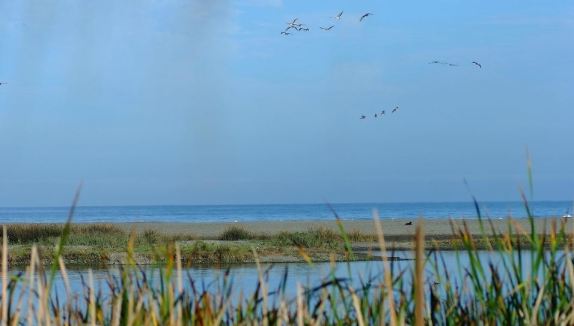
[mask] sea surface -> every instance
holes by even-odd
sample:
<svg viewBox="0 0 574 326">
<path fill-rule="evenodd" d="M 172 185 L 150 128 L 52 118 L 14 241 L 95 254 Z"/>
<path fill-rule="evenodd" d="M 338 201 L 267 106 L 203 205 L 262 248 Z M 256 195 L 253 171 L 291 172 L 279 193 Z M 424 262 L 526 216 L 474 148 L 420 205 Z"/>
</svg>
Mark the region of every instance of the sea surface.
<svg viewBox="0 0 574 326">
<path fill-rule="evenodd" d="M 77 208 L 73 219 L 73 223 L 87 223 L 104 222 L 108 223 L 137 222 L 227 222 L 309 220 L 328 220 L 334 218 L 334 214 L 327 204 L 274 204 L 272 205 L 196 205 L 174 206 L 83 206 Z M 439 202 L 435 203 L 365 203 L 331 204 L 332 209 L 343 219 L 353 220 L 370 219 L 375 208 L 383 219 L 424 217 L 429 219 L 468 218 L 477 218 L 477 212 L 472 202 Z M 58 223 L 65 222 L 68 214 L 69 207 L 0 207 L 0 223 Z M 523 218 L 528 216 L 522 202 L 482 202 L 480 206 L 482 217 L 501 218 L 511 216 L 515 218 Z M 549 217 L 562 216 L 568 213 L 572 214 L 572 201 L 540 201 L 529 203 L 531 211 L 535 217 Z"/>
</svg>

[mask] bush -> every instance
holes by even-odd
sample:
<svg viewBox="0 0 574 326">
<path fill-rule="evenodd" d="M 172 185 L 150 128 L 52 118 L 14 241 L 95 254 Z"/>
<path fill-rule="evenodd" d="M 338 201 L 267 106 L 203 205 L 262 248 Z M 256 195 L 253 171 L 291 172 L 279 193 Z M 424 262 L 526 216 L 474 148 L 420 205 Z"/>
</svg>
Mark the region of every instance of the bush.
<svg viewBox="0 0 574 326">
<path fill-rule="evenodd" d="M 340 236 L 332 230 L 324 228 L 320 228 L 305 232 L 282 232 L 277 235 L 275 239 L 275 244 L 282 246 L 293 246 L 309 248 L 335 248 L 339 246 L 341 242 Z"/>
<path fill-rule="evenodd" d="M 227 241 L 248 240 L 253 239 L 255 238 L 254 234 L 241 227 L 233 226 L 227 229 L 220 235 L 219 239 L 222 240 Z"/>
<path fill-rule="evenodd" d="M 145 243 L 150 244 L 155 244 L 157 243 L 161 240 L 161 236 L 159 232 L 155 230 L 148 229 L 143 232 L 142 237 Z"/>
</svg>

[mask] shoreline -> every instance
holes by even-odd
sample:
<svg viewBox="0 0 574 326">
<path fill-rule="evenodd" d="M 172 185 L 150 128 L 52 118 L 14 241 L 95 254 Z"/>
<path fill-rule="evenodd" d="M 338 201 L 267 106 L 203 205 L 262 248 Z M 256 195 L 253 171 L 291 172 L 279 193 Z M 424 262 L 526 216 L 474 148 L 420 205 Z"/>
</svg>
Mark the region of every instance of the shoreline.
<svg viewBox="0 0 574 326">
<path fill-rule="evenodd" d="M 301 220 L 242 222 L 139 222 L 113 223 L 101 223 L 114 225 L 129 232 L 133 227 L 136 232 L 140 232 L 151 229 L 170 234 L 190 233 L 200 239 L 214 239 L 229 227 L 240 227 L 257 234 L 274 235 L 283 232 L 303 232 L 316 228 L 324 228 L 334 231 L 339 231 L 335 219 L 331 220 Z M 470 232 L 474 234 L 481 234 L 479 219 L 464 219 L 422 219 L 426 235 L 443 237 L 453 235 L 451 224 L 457 227 L 462 227 L 466 223 Z M 398 218 L 396 219 L 380 219 L 385 236 L 413 236 L 418 219 Z M 526 218 L 514 218 L 510 219 L 482 219 L 487 234 L 491 233 L 491 222 L 498 232 L 507 231 L 509 220 L 514 225 L 526 230 L 530 230 L 530 221 Z M 373 220 L 342 220 L 341 221 L 347 232 L 359 232 L 364 234 L 375 235 Z M 541 217 L 533 219 L 537 230 L 546 229 L 549 233 L 551 223 L 555 220 L 558 224 L 565 219 L 558 217 Z M 567 219 L 567 227 L 571 229 L 574 227 L 574 219 Z M 408 222 L 414 222 L 411 226 L 404 225 Z"/>
<path fill-rule="evenodd" d="M 126 263 L 129 234 L 135 234 L 133 252 L 136 263 L 144 265 L 163 263 L 156 259 L 158 253 L 173 250 L 176 243 L 181 250 L 183 264 L 189 265 L 255 263 L 252 250 L 256 250 L 261 262 L 270 263 L 304 262 L 308 256 L 313 262 L 342 261 L 349 259 L 336 221 L 309 220 L 299 221 L 196 223 L 172 223 L 160 222 L 72 224 L 72 230 L 64 252 L 64 262 L 69 265 L 121 265 Z M 498 234 L 506 234 L 511 222 L 514 236 L 527 238 L 531 228 L 529 219 L 483 220 L 486 237 L 477 237 L 483 234 L 478 219 L 466 220 L 427 220 L 423 221 L 426 248 L 447 251 L 463 248 L 459 230 L 465 229 L 477 239 L 476 249 L 487 249 L 498 239 Z M 44 265 L 50 263 L 54 247 L 63 229 L 64 224 L 7 224 L 10 248 L 9 263 L 15 265 L 24 265 L 28 263 L 32 246 L 37 244 Z M 373 220 L 341 220 L 355 260 L 380 260 L 380 252 Z M 417 219 L 381 220 L 388 251 L 413 250 Z M 558 229 L 563 225 L 565 231 L 574 235 L 574 219 L 548 218 L 538 218 L 533 221 L 538 235 L 551 233 L 555 224 Z M 522 241 L 524 249 L 528 249 L 528 241 Z M 413 225 L 404 225 L 411 221 Z"/>
</svg>

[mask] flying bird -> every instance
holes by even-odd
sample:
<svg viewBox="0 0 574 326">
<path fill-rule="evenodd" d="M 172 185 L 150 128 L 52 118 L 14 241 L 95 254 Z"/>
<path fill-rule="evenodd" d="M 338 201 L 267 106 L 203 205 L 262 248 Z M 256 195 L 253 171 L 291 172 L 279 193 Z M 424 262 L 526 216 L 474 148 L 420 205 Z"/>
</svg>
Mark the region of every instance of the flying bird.
<svg viewBox="0 0 574 326">
<path fill-rule="evenodd" d="M 365 18 L 374 14 L 371 13 L 366 13 L 362 15 L 360 19 L 360 22 L 362 22 L 364 18 Z"/>
<path fill-rule="evenodd" d="M 399 107 L 400 106 L 396 106 L 392 111 L 392 113 L 394 113 L 398 111 Z"/>
<path fill-rule="evenodd" d="M 343 11 L 342 11 L 334 17 L 336 20 L 340 20 L 343 14 Z"/>
<path fill-rule="evenodd" d="M 361 115 L 360 119 L 366 119 L 366 116 L 365 115 Z"/>
<path fill-rule="evenodd" d="M 301 27 L 297 29 L 299 31 L 303 31 L 307 32 L 311 29 L 307 28 Z"/>
<path fill-rule="evenodd" d="M 333 25 L 330 26 L 326 28 L 324 27 L 320 27 L 322 30 L 329 31 L 335 26 Z"/>
<path fill-rule="evenodd" d="M 296 28 L 302 27 L 303 24 L 301 23 L 297 23 L 298 18 L 296 18 L 292 21 L 287 23 L 288 27 L 286 28 L 293 28 L 298 29 Z"/>
<path fill-rule="evenodd" d="M 473 61 L 472 63 L 480 68 L 482 68 L 482 66 L 479 62 Z"/>
<path fill-rule="evenodd" d="M 8 83 L 2 82 L 0 82 L 0 86 L 3 85 L 7 84 Z"/>
<path fill-rule="evenodd" d="M 296 25 L 296 23 L 298 19 L 299 18 L 296 18 L 294 19 L 290 22 L 286 23 L 289 25 Z"/>
<path fill-rule="evenodd" d="M 459 65 L 451 63 L 439 61 L 438 60 L 434 60 L 434 61 L 429 62 L 429 64 L 438 64 L 452 66 L 457 66 Z"/>
<path fill-rule="evenodd" d="M 374 117 L 375 118 L 379 117 L 378 116 L 375 112 Z"/>
<path fill-rule="evenodd" d="M 385 110 L 382 110 L 380 115 L 382 116 L 385 115 Z"/>
<path fill-rule="evenodd" d="M 283 32 L 282 30 L 281 35 L 285 35 L 286 36 L 291 35 L 291 33 L 284 31 Z"/>
</svg>

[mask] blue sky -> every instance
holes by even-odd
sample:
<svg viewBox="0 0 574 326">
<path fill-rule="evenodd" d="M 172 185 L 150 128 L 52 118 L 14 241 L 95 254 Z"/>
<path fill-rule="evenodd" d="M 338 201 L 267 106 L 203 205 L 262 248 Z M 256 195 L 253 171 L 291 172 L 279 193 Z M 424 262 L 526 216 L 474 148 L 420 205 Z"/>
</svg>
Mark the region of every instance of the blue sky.
<svg viewBox="0 0 574 326">
<path fill-rule="evenodd" d="M 0 1 L 0 81 L 8 83 L 0 87 L 0 206 L 54 206 L 68 204 L 78 182 L 85 181 L 82 201 L 84 205 L 341 202 L 445 201 L 469 200 L 462 180 L 466 177 L 476 195 L 483 200 L 517 200 L 519 187 L 526 184 L 525 147 L 529 148 L 533 159 L 536 199 L 570 200 L 574 198 L 574 149 L 572 145 L 574 120 L 574 3 L 570 1 L 373 1 L 246 0 L 228 1 L 168 0 L 32 1 Z M 312 30 L 282 38 L 280 32 L 296 16 Z M 360 114 L 371 114 L 398 105 L 402 108 L 397 114 L 380 119 L 359 120 Z M 317 28 L 335 23 L 331 17 L 344 10 L 343 19 L 328 33 Z M 459 68 L 426 64 L 434 59 L 459 63 Z M 367 11 L 375 14 L 359 24 L 358 17 Z M 471 64 L 474 59 L 484 64 L 481 70 Z"/>
</svg>

